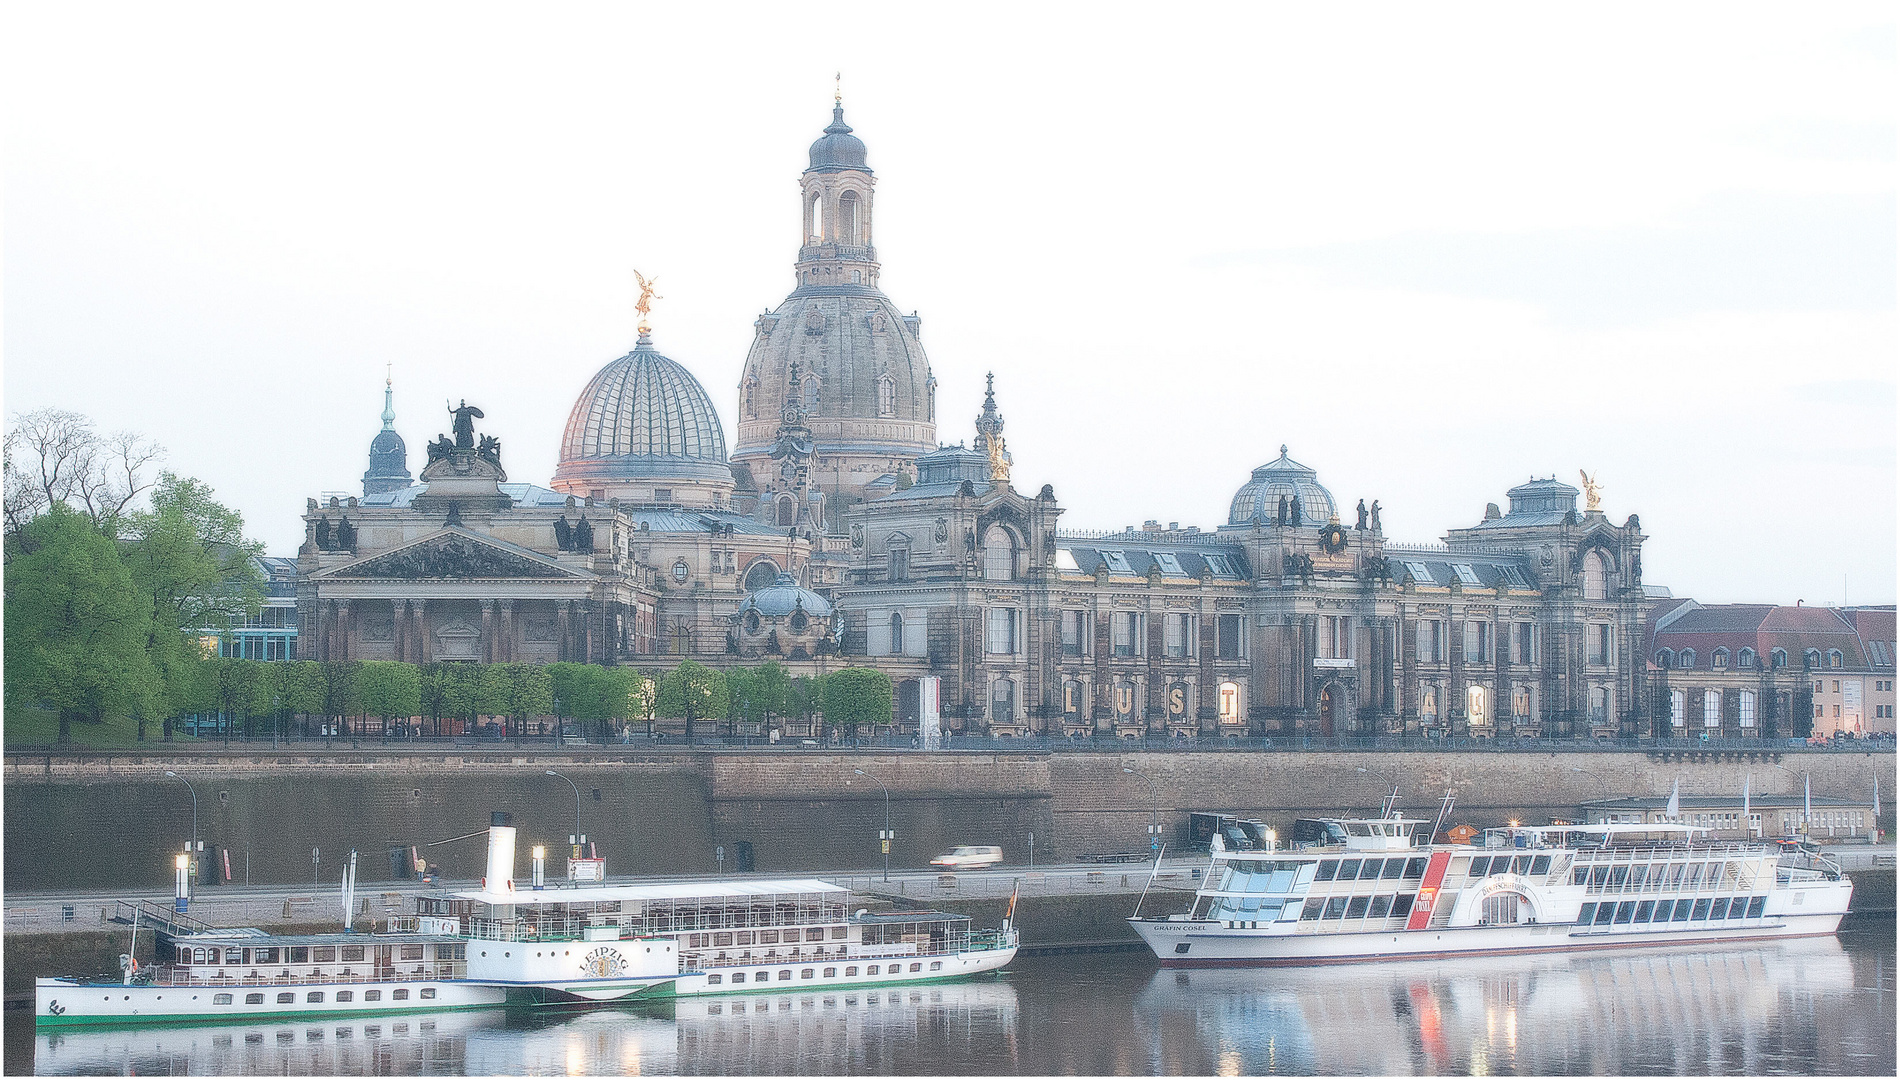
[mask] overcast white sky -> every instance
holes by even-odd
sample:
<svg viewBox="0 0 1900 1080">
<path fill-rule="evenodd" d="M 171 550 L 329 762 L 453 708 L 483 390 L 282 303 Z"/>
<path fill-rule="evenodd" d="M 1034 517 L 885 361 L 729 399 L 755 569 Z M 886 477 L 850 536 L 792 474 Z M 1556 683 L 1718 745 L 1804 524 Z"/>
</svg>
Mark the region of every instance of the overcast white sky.
<svg viewBox="0 0 1900 1080">
<path fill-rule="evenodd" d="M 790 291 L 805 150 L 828 120 L 834 70 L 879 180 L 876 228 L 886 292 L 922 315 L 944 440 L 968 439 L 986 371 L 994 369 L 1020 488 L 1052 482 L 1072 527 L 1222 523 L 1233 491 L 1286 442 L 1343 504 L 1380 498 L 1389 537 L 1430 542 L 1532 475 L 1598 473 L 1612 519 L 1638 512 L 1648 535 L 1646 580 L 1707 601 L 1895 600 L 1896 35 L 1891 6 L 1483 5 L 1153 7 L 792 8 L 787 6 L 13 5 L 6 22 L 5 407 L 9 415 L 51 404 L 156 438 L 173 468 L 211 483 L 276 554 L 294 554 L 305 496 L 358 490 L 390 362 L 414 471 L 452 396 L 483 406 L 512 480 L 547 483 L 568 409 L 593 372 L 632 345 L 632 267 L 659 278 L 655 342 L 706 384 L 732 437 L 737 381 L 755 317 Z"/>
</svg>

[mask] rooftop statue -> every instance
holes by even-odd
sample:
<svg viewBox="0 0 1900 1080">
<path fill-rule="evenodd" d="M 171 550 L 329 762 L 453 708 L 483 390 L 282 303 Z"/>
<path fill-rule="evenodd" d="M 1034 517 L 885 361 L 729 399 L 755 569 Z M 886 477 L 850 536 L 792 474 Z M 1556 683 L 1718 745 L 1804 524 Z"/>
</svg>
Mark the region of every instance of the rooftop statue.
<svg viewBox="0 0 1900 1080">
<path fill-rule="evenodd" d="M 1600 508 L 1600 498 L 1601 486 L 1595 478 L 1581 469 L 1580 474 L 1586 498 L 1586 512 L 1598 512 Z"/>
<path fill-rule="evenodd" d="M 474 437 L 473 419 L 486 416 L 480 408 L 466 405 L 465 398 L 459 407 L 449 407 L 448 411 L 453 416 L 452 427 L 454 435 L 454 449 L 474 449 L 476 445 Z"/>
<path fill-rule="evenodd" d="M 650 333 L 649 317 L 652 299 L 664 299 L 653 291 L 658 279 L 648 279 L 635 269 L 633 272 L 640 289 L 640 296 L 635 305 L 635 310 L 640 316 L 637 328 L 638 334 L 645 335 Z"/>
</svg>

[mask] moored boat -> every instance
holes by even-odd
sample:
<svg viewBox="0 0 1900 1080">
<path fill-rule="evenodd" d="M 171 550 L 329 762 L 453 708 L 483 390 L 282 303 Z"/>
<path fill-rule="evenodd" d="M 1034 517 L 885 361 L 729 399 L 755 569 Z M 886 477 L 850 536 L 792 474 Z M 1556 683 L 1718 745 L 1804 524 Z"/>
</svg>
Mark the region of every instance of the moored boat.
<svg viewBox="0 0 1900 1080">
<path fill-rule="evenodd" d="M 1188 911 L 1161 918 L 1133 918 L 1129 923 L 1165 965 L 1300 964 L 1663 945 L 1833 934 L 1847 909 L 1852 887 L 1830 860 L 1803 851 L 1785 855 L 1764 844 L 1706 842 L 1699 827 L 1658 823 L 1498 828 L 1485 833 L 1483 846 L 1415 843 L 1415 830 L 1429 821 L 1397 817 L 1323 819 L 1333 842 L 1291 849 L 1228 851 L 1216 843 L 1206 877 Z"/>
</svg>

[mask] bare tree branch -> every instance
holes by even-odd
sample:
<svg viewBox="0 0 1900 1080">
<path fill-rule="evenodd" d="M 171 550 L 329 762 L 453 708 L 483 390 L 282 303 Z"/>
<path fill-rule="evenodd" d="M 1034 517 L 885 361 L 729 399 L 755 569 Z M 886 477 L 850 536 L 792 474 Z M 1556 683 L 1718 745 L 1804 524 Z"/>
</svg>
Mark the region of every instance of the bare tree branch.
<svg viewBox="0 0 1900 1080">
<path fill-rule="evenodd" d="M 15 415 L 5 434 L 4 499 L 5 529 L 11 536 L 54 503 L 63 503 L 86 513 L 97 525 L 107 526 L 155 482 L 145 472 L 162 457 L 162 447 L 129 431 L 102 438 L 85 415 L 63 410 L 47 408 Z"/>
</svg>

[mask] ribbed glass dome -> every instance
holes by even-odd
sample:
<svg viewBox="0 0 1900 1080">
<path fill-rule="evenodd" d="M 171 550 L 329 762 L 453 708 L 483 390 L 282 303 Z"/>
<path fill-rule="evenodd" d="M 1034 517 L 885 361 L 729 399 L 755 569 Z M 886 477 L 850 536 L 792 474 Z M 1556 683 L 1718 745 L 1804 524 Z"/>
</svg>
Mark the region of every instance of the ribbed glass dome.
<svg viewBox="0 0 1900 1080">
<path fill-rule="evenodd" d="M 677 481 L 685 485 L 712 485 L 730 491 L 732 480 L 721 423 L 706 391 L 686 368 L 656 351 L 647 335 L 642 335 L 633 351 L 602 368 L 578 398 L 567 423 L 553 485 L 556 489 L 582 494 L 631 482 L 648 485 Z M 613 491 L 606 494 L 640 500 L 669 501 L 648 491 Z"/>
<path fill-rule="evenodd" d="M 1272 524 L 1278 520 L 1280 498 L 1285 497 L 1290 504 L 1297 497 L 1300 505 L 1301 523 L 1306 526 L 1324 525 L 1336 514 L 1336 508 L 1331 493 L 1317 482 L 1315 471 L 1290 459 L 1283 444 L 1279 458 L 1254 470 L 1250 481 L 1237 492 L 1230 509 L 1229 525 Z"/>
</svg>

